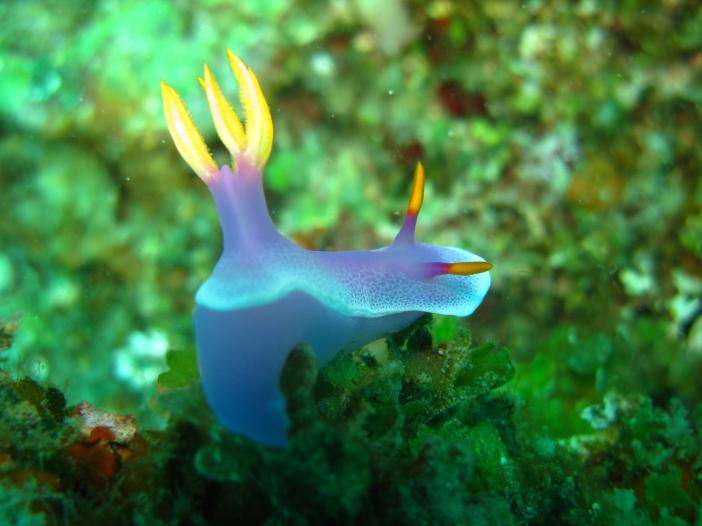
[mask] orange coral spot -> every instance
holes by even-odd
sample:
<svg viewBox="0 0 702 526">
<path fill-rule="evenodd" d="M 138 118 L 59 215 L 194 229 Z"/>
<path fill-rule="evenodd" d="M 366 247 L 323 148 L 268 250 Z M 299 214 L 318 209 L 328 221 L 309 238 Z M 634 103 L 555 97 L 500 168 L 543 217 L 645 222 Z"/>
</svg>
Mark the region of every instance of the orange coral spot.
<svg viewBox="0 0 702 526">
<path fill-rule="evenodd" d="M 99 442 L 95 444 L 88 444 L 81 442 L 75 442 L 66 449 L 67 453 L 74 457 L 82 466 L 88 469 L 88 476 L 91 482 L 95 485 L 100 485 L 112 479 L 116 473 L 118 468 L 118 458 L 107 443 L 103 442 Z"/>
<path fill-rule="evenodd" d="M 101 444 L 89 449 L 89 450 L 83 458 L 84 461 L 92 468 L 103 475 L 108 479 L 112 479 L 116 473 L 118 467 L 117 464 L 117 458 L 113 451 L 107 446 Z"/>
<path fill-rule="evenodd" d="M 112 441 L 115 439 L 115 435 L 109 427 L 105 426 L 96 426 L 91 430 L 88 438 L 88 442 L 96 442 L 100 440 L 108 441 Z"/>
<path fill-rule="evenodd" d="M 111 438 L 102 438 L 106 435 L 104 430 L 96 432 L 102 434 L 94 440 L 103 439 L 123 443 L 128 443 L 135 435 L 137 428 L 137 423 L 133 416 L 122 416 L 100 411 L 87 402 L 82 402 L 76 407 L 75 414 L 81 418 L 81 431 L 84 437 L 89 440 L 96 428 L 104 427 L 112 434 Z"/>
</svg>

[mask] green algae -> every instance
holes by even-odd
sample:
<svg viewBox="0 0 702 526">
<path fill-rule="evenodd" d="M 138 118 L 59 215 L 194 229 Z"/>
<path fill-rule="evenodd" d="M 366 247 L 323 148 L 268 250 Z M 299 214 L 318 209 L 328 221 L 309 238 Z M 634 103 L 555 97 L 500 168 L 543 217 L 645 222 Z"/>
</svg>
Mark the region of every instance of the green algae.
<svg viewBox="0 0 702 526">
<path fill-rule="evenodd" d="M 273 106 L 277 138 L 266 181 L 275 221 L 285 232 L 310 247 L 328 249 L 375 247 L 393 238 L 405 203 L 413 163 L 421 158 L 428 170 L 428 189 L 418 233 L 421 239 L 480 250 L 498 263 L 494 305 L 479 312 L 481 323 L 516 353 L 517 361 L 529 361 L 555 325 L 553 319 L 584 320 L 610 341 L 627 330 L 641 308 L 664 322 L 679 305 L 674 276 L 681 271 L 699 277 L 699 157 L 695 139 L 699 134 L 694 43 L 699 14 L 686 4 L 618 8 L 597 1 L 562 7 L 535 2 L 514 7 L 497 0 L 478 10 L 454 1 L 392 5 L 413 31 L 392 32 L 376 25 L 367 5 L 319 11 L 291 1 L 237 5 L 209 1 L 188 7 L 168 2 L 128 2 L 65 6 L 62 17 L 54 17 L 47 2 L 12 2 L 1 8 L 4 22 L 0 42 L 3 133 L 0 142 L 3 188 L 0 204 L 7 212 L 2 227 L 2 310 L 7 316 L 33 309 L 17 341 L 15 359 L 61 385 L 80 370 L 82 381 L 73 384 L 74 397 L 140 407 L 153 392 L 144 392 L 115 377 L 112 351 L 122 347 L 134 331 L 164 330 L 175 346 L 186 347 L 193 338 L 188 328 L 192 295 L 216 257 L 219 240 L 215 213 L 206 193 L 167 142 L 158 91 L 158 80 L 168 77 L 183 95 L 217 156 L 223 162 L 195 76 L 207 61 L 230 92 L 223 49 L 230 44 L 254 67 Z M 695 305 L 675 311 L 678 339 L 683 346 L 700 347 Z M 100 347 L 101 359 L 82 358 L 82 349 Z M 23 34 L 54 35 L 63 45 L 49 38 L 19 39 Z M 677 27 L 673 41 L 662 37 Z"/>
<path fill-rule="evenodd" d="M 59 391 L 25 378 L 15 382 L 2 374 L 3 429 L 27 429 L 29 438 L 19 450 L 12 439 L 0 436 L 1 469 L 14 476 L 20 469 L 29 474 L 22 486 L 11 476 L 3 481 L 3 489 L 16 497 L 1 510 L 7 517 L 14 513 L 48 524 L 60 516 L 71 525 L 85 519 L 117 524 L 110 510 L 125 510 L 118 520 L 127 522 L 216 524 L 235 516 L 251 524 L 451 524 L 467 520 L 474 524 L 683 524 L 696 518 L 696 505 L 702 497 L 699 444 L 702 437 L 702 411 L 691 415 L 683 404 L 675 401 L 667 408 L 656 408 L 647 397 L 609 399 L 606 423 L 593 421 L 594 431 L 569 440 L 553 440 L 539 428 L 520 423 L 520 404 L 510 388 L 515 373 L 508 352 L 495 344 L 471 346 L 464 328 L 460 346 L 450 342 L 419 350 L 405 343 L 431 341 L 432 320 L 424 318 L 405 331 L 388 339 L 388 360 L 368 360 L 367 349 L 341 354 L 319 372 L 313 351 L 303 344 L 292 351 L 280 380 L 291 424 L 290 443 L 286 449 L 269 449 L 227 432 L 212 421 L 198 382 L 164 390 L 158 405 L 170 414 L 168 427 L 160 433 L 140 431 L 123 443 L 106 442 L 127 452 L 114 476 L 99 483 L 84 472 L 104 467 L 93 457 L 76 457 L 75 443 L 95 448 L 104 442 L 76 442 L 75 420 L 65 420 L 66 408 L 51 401 Z M 41 491 L 40 476 L 54 483 Z M 17 502 L 25 502 L 26 510 L 17 512 Z"/>
<path fill-rule="evenodd" d="M 169 367 L 167 371 L 159 375 L 157 381 L 159 386 L 166 388 L 176 388 L 185 387 L 199 378 L 199 373 L 197 365 L 197 353 L 195 348 L 184 350 L 177 350 L 169 351 L 166 355 L 166 365 Z"/>
</svg>

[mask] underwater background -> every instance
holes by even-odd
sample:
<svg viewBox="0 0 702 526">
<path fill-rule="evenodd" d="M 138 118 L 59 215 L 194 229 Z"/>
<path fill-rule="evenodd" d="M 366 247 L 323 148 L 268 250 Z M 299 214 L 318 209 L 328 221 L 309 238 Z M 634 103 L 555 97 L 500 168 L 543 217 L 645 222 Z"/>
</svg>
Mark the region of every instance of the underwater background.
<svg viewBox="0 0 702 526">
<path fill-rule="evenodd" d="M 0 8 L 0 524 L 44 524 L 702 524 L 702 10 L 696 0 L 629 1 L 285 0 L 114 1 L 3 0 Z M 236 90 L 225 59 L 229 47 L 254 70 L 274 114 L 275 142 L 264 180 L 272 217 L 283 233 L 308 249 L 369 249 L 390 243 L 401 223 L 416 161 L 427 168 L 427 190 L 417 235 L 425 242 L 468 248 L 494 264 L 492 289 L 471 318 L 424 317 L 406 331 L 339 357 L 318 373 L 304 345 L 292 352 L 281 381 L 293 426 L 289 448 L 267 449 L 221 429 L 210 413 L 198 382 L 192 326 L 193 295 L 220 255 L 220 229 L 208 191 L 177 154 L 165 125 L 159 83 L 165 79 L 181 94 L 219 162 L 225 162 L 197 78 L 207 62 L 232 100 Z"/>
</svg>

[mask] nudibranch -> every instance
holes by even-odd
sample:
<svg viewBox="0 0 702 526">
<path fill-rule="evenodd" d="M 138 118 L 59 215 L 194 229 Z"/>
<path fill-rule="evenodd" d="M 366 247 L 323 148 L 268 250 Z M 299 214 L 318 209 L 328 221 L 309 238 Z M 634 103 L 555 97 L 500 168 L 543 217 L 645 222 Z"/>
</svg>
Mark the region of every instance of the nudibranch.
<svg viewBox="0 0 702 526">
<path fill-rule="evenodd" d="M 199 288 L 195 297 L 194 324 L 200 372 L 207 400 L 223 426 L 264 444 L 285 446 L 287 422 L 283 399 L 278 387 L 279 376 L 289 351 L 299 342 L 307 342 L 316 353 L 321 367 L 341 350 L 357 348 L 386 334 L 404 328 L 425 312 L 463 316 L 469 315 L 480 305 L 490 286 L 489 263 L 477 255 L 458 249 L 415 242 L 415 228 L 424 193 L 424 171 L 421 163 L 416 166 L 406 218 L 396 238 L 389 246 L 367 251 L 322 252 L 303 249 L 279 233 L 271 220 L 263 192 L 262 174 L 272 148 L 273 126 L 270 111 L 254 73 L 236 56 L 228 50 L 229 63 L 239 87 L 245 127 L 230 106 L 207 65 L 200 83 L 207 98 L 216 131 L 232 158 L 232 166 L 218 167 L 176 91 L 163 82 L 161 87 L 168 128 L 179 154 L 208 187 L 217 208 L 223 239 L 222 254 L 209 278 Z"/>
</svg>

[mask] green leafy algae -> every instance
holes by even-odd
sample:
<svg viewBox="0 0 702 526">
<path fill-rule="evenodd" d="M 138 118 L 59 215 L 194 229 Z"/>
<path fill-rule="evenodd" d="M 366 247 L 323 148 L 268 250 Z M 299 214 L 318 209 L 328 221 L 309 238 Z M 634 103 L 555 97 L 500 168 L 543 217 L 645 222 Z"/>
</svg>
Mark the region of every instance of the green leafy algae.
<svg viewBox="0 0 702 526">
<path fill-rule="evenodd" d="M 184 350 L 175 350 L 169 351 L 166 355 L 166 363 L 169 368 L 169 370 L 159 375 L 157 381 L 159 386 L 167 388 L 176 388 L 185 387 L 199 378 L 199 373 L 197 363 L 197 352 L 195 348 Z"/>
</svg>

